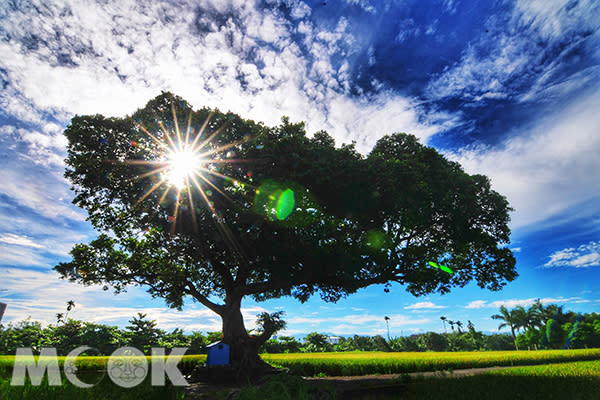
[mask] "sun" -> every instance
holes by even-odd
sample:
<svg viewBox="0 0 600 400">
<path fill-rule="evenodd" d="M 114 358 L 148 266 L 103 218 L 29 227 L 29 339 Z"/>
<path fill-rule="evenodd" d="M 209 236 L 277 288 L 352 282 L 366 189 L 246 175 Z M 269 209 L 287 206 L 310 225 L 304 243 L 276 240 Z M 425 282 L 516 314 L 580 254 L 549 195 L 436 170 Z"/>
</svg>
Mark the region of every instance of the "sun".
<svg viewBox="0 0 600 400">
<path fill-rule="evenodd" d="M 190 111 L 186 130 L 180 131 L 174 104 L 171 103 L 174 129 L 168 129 L 162 122 L 158 121 L 160 130 L 153 133 L 141 125 L 137 127 L 151 139 L 151 158 L 146 160 L 130 160 L 125 163 L 138 165 L 142 164 L 152 166 L 151 170 L 139 175 L 139 179 L 151 176 L 159 177 L 154 182 L 136 202 L 135 207 L 142 206 L 143 202 L 154 192 L 162 192 L 157 199 L 161 205 L 170 192 L 175 196 L 174 209 L 170 211 L 167 219 L 172 224 L 170 233 L 175 234 L 175 228 L 182 209 L 195 210 L 197 199 L 205 203 L 215 217 L 219 214 L 210 198 L 214 192 L 233 202 L 231 198 L 213 181 L 221 179 L 243 188 L 245 184 L 220 172 L 217 165 L 242 162 L 242 160 L 232 158 L 226 150 L 243 144 L 252 138 L 247 134 L 241 139 L 217 146 L 214 139 L 229 125 L 228 121 L 212 132 L 207 133 L 206 129 L 213 115 L 212 111 L 198 130 L 192 128 L 192 111 Z M 234 248 L 239 247 L 231 241 L 231 234 L 217 217 L 217 226 Z M 195 229 L 198 229 L 195 212 L 191 212 L 191 221 Z M 133 147 L 142 147 L 136 141 L 130 141 Z"/>
<path fill-rule="evenodd" d="M 178 150 L 170 151 L 166 158 L 166 168 L 163 174 L 163 179 L 170 185 L 176 187 L 179 191 L 189 185 L 189 179 L 201 173 L 204 163 L 201 155 L 196 151 L 188 149 Z"/>
</svg>

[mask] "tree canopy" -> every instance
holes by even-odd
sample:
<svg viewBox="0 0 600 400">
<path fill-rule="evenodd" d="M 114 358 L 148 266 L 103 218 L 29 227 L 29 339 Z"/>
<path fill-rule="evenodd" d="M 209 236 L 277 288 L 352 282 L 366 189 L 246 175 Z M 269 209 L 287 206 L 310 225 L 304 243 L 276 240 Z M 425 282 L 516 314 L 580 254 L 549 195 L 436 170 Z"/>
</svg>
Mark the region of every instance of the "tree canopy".
<svg viewBox="0 0 600 400">
<path fill-rule="evenodd" d="M 54 267 L 63 277 L 85 284 L 101 284 L 118 292 L 131 284 L 147 286 L 153 296 L 163 297 L 171 307 L 182 308 L 186 296 L 196 300 L 223 317 L 225 341 L 250 343 L 255 349 L 274 332 L 265 331 L 259 338 L 249 338 L 244 329 L 239 306 L 244 295 L 260 300 L 290 295 L 304 302 L 316 292 L 326 301 L 335 301 L 368 285 L 384 283 L 387 292 L 395 281 L 415 295 L 446 291 L 474 280 L 480 287 L 497 290 L 517 276 L 514 257 L 509 249 L 509 202 L 492 189 L 486 176 L 465 174 L 458 163 L 449 161 L 432 148 L 421 145 L 414 135 L 398 133 L 382 137 L 367 156 L 362 156 L 352 144 L 335 147 L 333 138 L 322 130 L 308 138 L 303 123 L 292 123 L 284 117 L 280 126 L 271 127 L 231 114 L 205 108 L 194 111 L 185 100 L 165 92 L 131 115 L 123 118 L 107 118 L 101 115 L 75 116 L 65 131 L 69 143 L 66 176 L 72 183 L 76 196 L 73 203 L 88 211 L 88 219 L 101 234 L 88 244 L 77 244 L 72 251 L 73 260 Z M 172 176 L 183 152 L 192 170 Z M 428 266 L 430 260 L 452 269 L 453 274 Z"/>
</svg>

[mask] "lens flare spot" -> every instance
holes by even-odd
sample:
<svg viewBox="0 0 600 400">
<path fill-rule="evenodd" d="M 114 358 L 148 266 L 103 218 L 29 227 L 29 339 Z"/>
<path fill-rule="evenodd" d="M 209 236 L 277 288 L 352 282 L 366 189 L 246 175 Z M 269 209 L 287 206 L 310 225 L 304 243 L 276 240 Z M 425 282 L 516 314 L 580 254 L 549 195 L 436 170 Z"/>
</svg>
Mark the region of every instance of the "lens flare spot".
<svg viewBox="0 0 600 400">
<path fill-rule="evenodd" d="M 291 215 L 294 210 L 295 204 L 295 196 L 293 191 L 289 188 L 284 191 L 280 195 L 277 201 L 276 208 L 276 216 L 278 220 L 285 220 Z"/>
<path fill-rule="evenodd" d="M 386 247 L 388 243 L 388 239 L 385 233 L 378 230 L 369 230 L 366 234 L 364 241 L 365 245 L 371 248 L 376 250 L 380 250 Z"/>
<path fill-rule="evenodd" d="M 449 268 L 445 266 L 441 265 L 438 265 L 437 263 L 430 261 L 428 261 L 428 264 L 433 267 L 436 268 L 441 269 L 441 270 L 450 274 L 453 274 L 453 271 Z"/>
</svg>

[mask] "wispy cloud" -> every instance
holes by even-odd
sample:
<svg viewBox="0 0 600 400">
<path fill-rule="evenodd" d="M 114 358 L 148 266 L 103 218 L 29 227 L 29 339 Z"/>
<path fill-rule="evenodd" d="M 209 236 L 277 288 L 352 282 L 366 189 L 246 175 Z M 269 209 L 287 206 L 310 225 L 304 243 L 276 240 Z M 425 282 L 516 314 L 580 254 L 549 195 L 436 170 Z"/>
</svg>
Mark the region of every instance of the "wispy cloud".
<svg viewBox="0 0 600 400">
<path fill-rule="evenodd" d="M 335 323 L 339 324 L 352 325 L 356 331 L 358 325 L 365 326 L 375 324 L 385 324 L 384 316 L 365 313 L 359 314 L 352 314 L 337 316 L 319 317 L 291 316 L 286 319 L 289 325 L 301 325 L 303 324 L 313 326 L 335 324 Z M 390 326 L 399 327 L 407 325 L 412 325 L 425 323 L 431 321 L 428 319 L 413 319 L 401 314 L 394 314 L 387 316 L 390 318 L 389 323 Z"/>
<path fill-rule="evenodd" d="M 489 302 L 485 300 L 476 300 L 469 303 L 465 308 L 471 309 L 490 308 L 499 308 L 500 306 L 504 306 L 508 308 L 513 308 L 519 306 L 531 306 L 538 298 L 528 298 L 526 299 L 512 299 Z M 555 304 L 571 303 L 576 304 L 589 302 L 589 300 L 583 299 L 580 297 L 570 297 L 566 298 L 562 297 L 547 297 L 543 298 L 540 298 L 541 303 L 546 304 Z"/>
<path fill-rule="evenodd" d="M 417 303 L 407 306 L 404 307 L 404 309 L 410 309 L 414 310 L 419 309 L 419 310 L 426 309 L 440 309 L 447 308 L 447 306 L 445 306 L 437 305 L 432 302 L 417 302 Z"/>
<path fill-rule="evenodd" d="M 471 309 L 477 309 L 482 308 L 487 306 L 486 301 L 482 300 L 476 300 L 471 302 L 464 308 Z"/>
<path fill-rule="evenodd" d="M 490 177 L 495 190 L 506 196 L 515 211 L 512 215 L 511 224 L 514 229 L 543 221 L 600 194 L 600 181 L 597 176 L 600 169 L 600 158 L 596 156 L 600 150 L 600 135 L 597 135 L 597 126 L 600 126 L 600 114 L 596 111 L 600 105 L 600 94 L 596 93 L 581 99 L 574 104 L 556 110 L 555 115 L 549 115 L 538 120 L 534 126 L 516 134 L 496 148 L 482 147 L 462 150 L 447 154 L 450 159 L 460 162 L 468 173 L 483 173 Z M 587 215 L 592 215 L 598 211 L 593 201 L 586 208 L 578 211 Z"/>
<path fill-rule="evenodd" d="M 0 234 L 0 242 L 10 244 L 21 246 L 37 248 L 43 248 L 43 246 L 35 242 L 30 238 L 26 236 L 21 236 L 13 234 L 7 233 L 9 234 Z"/>
<path fill-rule="evenodd" d="M 600 266 L 600 241 L 596 242 L 593 241 L 575 248 L 567 248 L 553 253 L 549 256 L 550 260 L 544 265 L 547 267 L 562 267 L 560 266 L 582 268 L 596 266 Z"/>
<path fill-rule="evenodd" d="M 488 100 L 515 98 L 521 101 L 546 101 L 557 98 L 553 95 L 564 93 L 566 88 L 575 89 L 584 88 L 594 74 L 588 71 L 568 79 L 564 76 L 565 59 L 572 52 L 578 50 L 593 52 L 600 42 L 597 25 L 600 8 L 590 0 L 574 3 L 564 0 L 545 2 L 522 0 L 515 3 L 511 15 L 506 19 L 493 15 L 483 22 L 486 29 L 484 34 L 474 37 L 463 52 L 461 60 L 445 70 L 429 83 L 426 92 L 430 98 L 435 99 L 460 96 L 465 101 L 471 101 L 471 105 L 482 105 Z M 565 37 L 570 38 L 566 45 Z"/>
<path fill-rule="evenodd" d="M 76 306 L 70 314 L 71 318 L 111 325 L 125 326 L 131 318 L 139 313 L 147 314 L 148 318 L 156 320 L 159 328 L 170 330 L 178 327 L 186 330 L 215 331 L 221 330 L 221 319 L 211 311 L 190 301 L 183 311 L 171 310 L 158 300 L 154 306 L 147 303 L 150 297 L 142 288 L 131 287 L 127 292 L 116 296 L 98 286 L 84 286 L 59 279 L 57 272 L 42 272 L 33 270 L 12 268 L 1 268 L 0 277 L 4 291 L 0 292 L 0 301 L 9 304 L 2 322 L 19 321 L 30 317 L 45 324 L 56 323 L 55 314 L 64 311 L 68 300 L 75 300 Z M 255 328 L 256 314 L 267 310 L 260 306 L 254 305 L 241 308 L 245 324 L 248 329 Z"/>
<path fill-rule="evenodd" d="M 208 105 L 230 110 L 269 124 L 278 123 L 281 115 L 288 115 L 294 120 L 306 120 L 309 132 L 327 128 L 340 142 L 356 140 L 361 150 L 372 146 L 377 137 L 400 130 L 412 132 L 424 139 L 441 130 L 442 121 L 426 117 L 411 100 L 392 91 L 373 94 L 372 98 L 349 96 L 348 65 L 339 65 L 338 57 L 361 52 L 363 43 L 353 35 L 352 27 L 343 17 L 330 32 L 323 27 L 315 28 L 310 20 L 303 19 L 301 23 L 307 38 L 303 48 L 293 41 L 297 28 L 275 10 L 257 9 L 253 3 L 198 4 L 194 2 L 156 3 L 152 6 L 126 0 L 107 7 L 72 5 L 66 15 L 59 6 L 46 5 L 44 15 L 31 16 L 29 9 L 7 10 L 7 18 L 3 20 L 4 30 L 10 33 L 11 40 L 0 43 L 1 62 L 16 96 L 5 96 L 4 101 L 22 110 L 21 118 L 41 124 L 40 116 L 25 117 L 25 109 L 34 103 L 34 109 L 45 110 L 66 120 L 74 113 L 82 114 L 99 113 L 122 116 L 135 110 L 161 90 L 172 90 L 197 106 Z M 24 31 L 21 24 L 34 18 L 45 22 L 31 25 Z M 293 8 L 307 16 L 308 10 L 298 3 Z M 231 22 L 215 26 L 219 15 Z M 56 42 L 55 28 L 61 32 L 60 43 Z M 89 24 L 90 15 L 94 16 L 95 23 Z M 204 22 L 204 15 L 215 17 Z M 356 3 L 369 8 L 363 1 Z"/>
</svg>

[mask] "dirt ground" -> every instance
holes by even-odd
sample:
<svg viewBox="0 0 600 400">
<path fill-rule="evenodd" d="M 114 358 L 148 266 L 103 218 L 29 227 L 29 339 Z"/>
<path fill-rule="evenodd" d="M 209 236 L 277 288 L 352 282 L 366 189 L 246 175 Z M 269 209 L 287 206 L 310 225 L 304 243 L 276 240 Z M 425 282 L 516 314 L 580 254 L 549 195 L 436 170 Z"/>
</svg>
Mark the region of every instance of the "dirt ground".
<svg viewBox="0 0 600 400">
<path fill-rule="evenodd" d="M 315 377 L 303 378 L 307 381 L 315 384 L 324 383 L 334 384 L 339 399 L 360 399 L 367 395 L 371 396 L 375 393 L 383 395 L 390 395 L 397 394 L 403 391 L 408 380 L 436 377 L 449 378 L 456 378 L 481 374 L 490 371 L 511 368 L 515 368 L 510 366 L 464 369 L 449 371 L 417 372 L 412 373 L 377 375 L 324 377 Z M 201 382 L 188 385 L 186 392 L 186 400 L 235 400 L 241 386 L 229 385 L 217 385 Z"/>
</svg>

